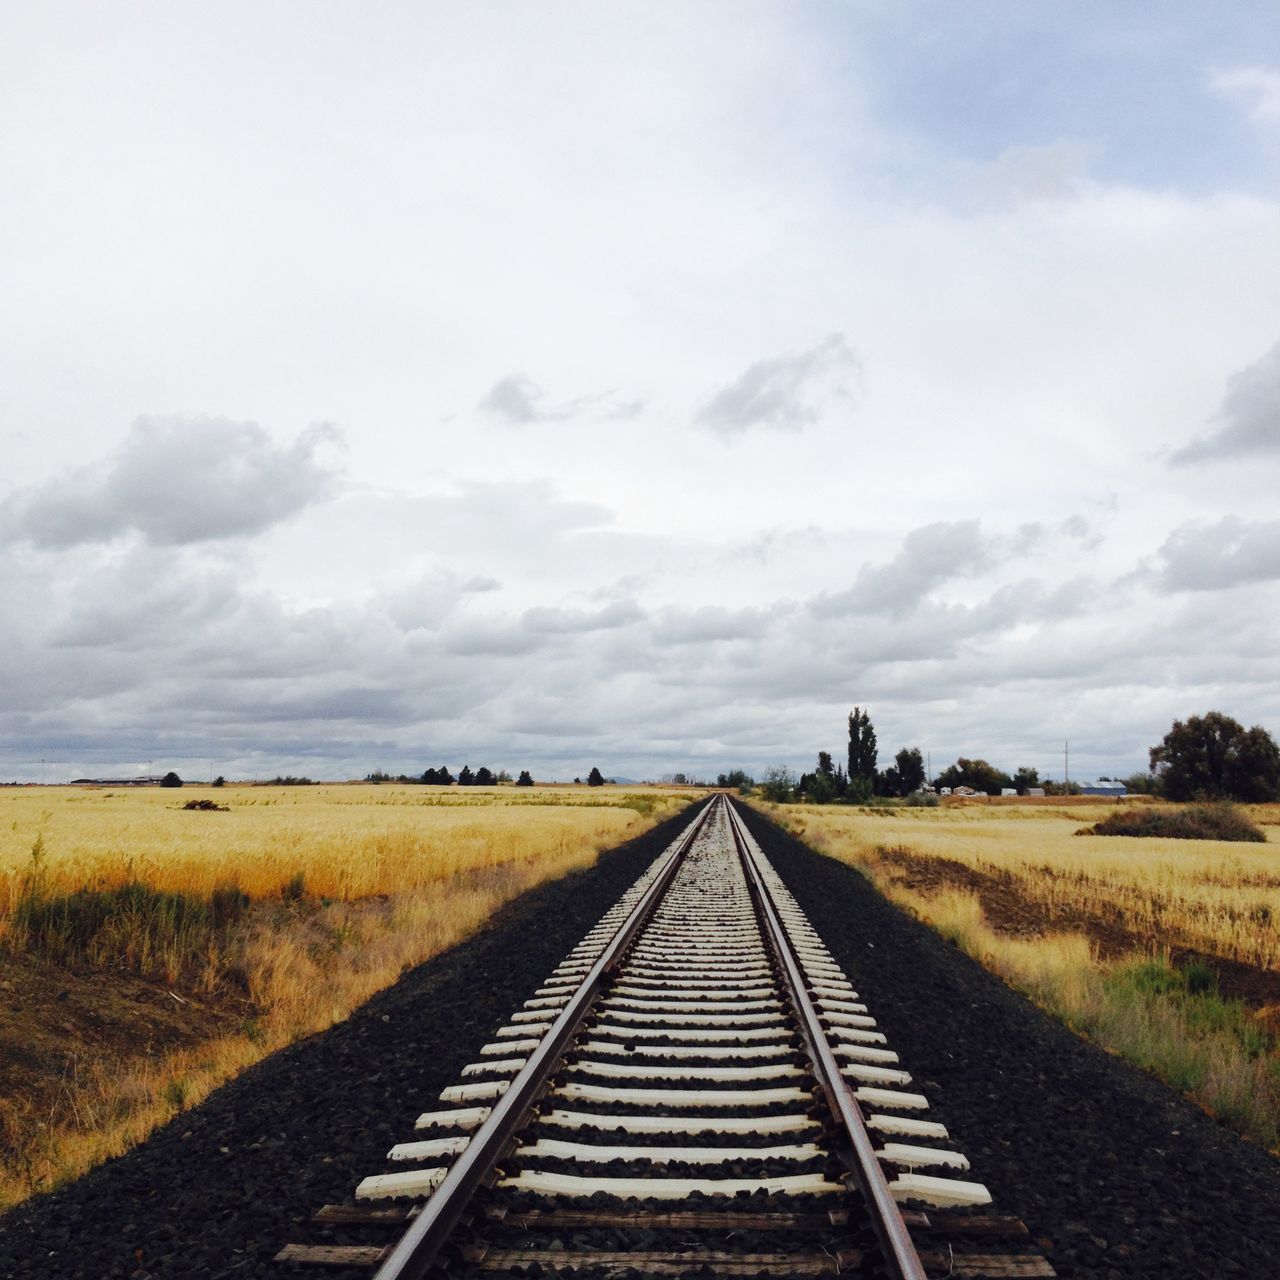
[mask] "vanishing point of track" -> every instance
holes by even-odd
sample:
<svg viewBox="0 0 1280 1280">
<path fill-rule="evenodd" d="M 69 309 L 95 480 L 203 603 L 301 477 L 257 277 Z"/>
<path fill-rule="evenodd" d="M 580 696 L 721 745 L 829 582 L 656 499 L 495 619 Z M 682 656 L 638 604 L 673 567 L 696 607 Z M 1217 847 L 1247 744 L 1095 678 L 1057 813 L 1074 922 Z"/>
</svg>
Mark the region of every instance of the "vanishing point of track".
<svg viewBox="0 0 1280 1280">
<path fill-rule="evenodd" d="M 285 1246 L 278 1261 L 376 1269 L 374 1280 L 417 1280 L 429 1273 L 494 1274 L 805 1276 L 850 1273 L 916 1280 L 937 1276 L 1052 1276 L 1048 1262 L 1028 1248 L 1022 1223 L 989 1212 L 986 1187 L 958 1176 L 970 1167 L 935 1121 L 860 996 L 808 923 L 727 798 L 718 795 L 495 1034 L 433 1109 L 418 1117 L 419 1137 L 388 1152 L 398 1171 L 365 1177 L 351 1204 L 325 1206 L 314 1219 L 344 1237 L 400 1231 L 398 1241 Z"/>
</svg>

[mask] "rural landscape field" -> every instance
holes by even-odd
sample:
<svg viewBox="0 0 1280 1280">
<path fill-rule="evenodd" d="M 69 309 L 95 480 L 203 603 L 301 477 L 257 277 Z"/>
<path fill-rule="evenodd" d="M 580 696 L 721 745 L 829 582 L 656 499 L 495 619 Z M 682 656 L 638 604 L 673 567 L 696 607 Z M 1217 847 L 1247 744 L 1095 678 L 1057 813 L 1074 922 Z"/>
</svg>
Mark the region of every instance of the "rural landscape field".
<svg viewBox="0 0 1280 1280">
<path fill-rule="evenodd" d="M 774 805 L 760 807 L 815 849 L 861 869 L 887 894 L 1081 1033 L 1156 1074 L 1241 1132 L 1274 1149 L 1280 1141 L 1280 870 L 1280 804 L 1244 806 L 1244 811 L 1266 834 L 1265 844 L 1079 834 L 1116 811 L 1116 805 L 1090 797 L 988 801 L 984 798 L 929 807 Z M 1174 810 L 1147 797 L 1129 797 L 1124 806 Z"/>
<path fill-rule="evenodd" d="M 480 927 L 501 904 L 546 879 L 591 865 L 600 851 L 642 832 L 688 803 L 698 792 L 584 787 L 464 789 L 387 785 L 159 787 L 32 787 L 0 791 L 0 1206 L 53 1186 L 135 1143 L 154 1127 L 248 1065 L 302 1035 L 325 1028 L 396 977 Z"/>
</svg>

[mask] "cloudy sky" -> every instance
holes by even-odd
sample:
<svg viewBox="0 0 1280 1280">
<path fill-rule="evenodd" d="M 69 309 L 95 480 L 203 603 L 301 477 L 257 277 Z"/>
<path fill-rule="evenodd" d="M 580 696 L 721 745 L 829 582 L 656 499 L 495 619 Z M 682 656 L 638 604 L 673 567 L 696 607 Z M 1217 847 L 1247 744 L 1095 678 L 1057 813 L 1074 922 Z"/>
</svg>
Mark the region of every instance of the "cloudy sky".
<svg viewBox="0 0 1280 1280">
<path fill-rule="evenodd" d="M 0 778 L 177 768 L 187 774 L 348 776 L 470 761 L 566 778 L 598 765 L 629 776 L 809 762 L 818 748 L 841 750 L 849 707 L 869 706 L 883 749 L 918 743 L 938 767 L 962 754 L 1059 773 L 1066 738 L 1076 774 L 1134 771 L 1174 718 L 1215 708 L 1280 733 L 1280 13 L 1273 4 L 983 2 L 638 3 L 2 3 L 0 7 L 0 439 Z"/>
</svg>

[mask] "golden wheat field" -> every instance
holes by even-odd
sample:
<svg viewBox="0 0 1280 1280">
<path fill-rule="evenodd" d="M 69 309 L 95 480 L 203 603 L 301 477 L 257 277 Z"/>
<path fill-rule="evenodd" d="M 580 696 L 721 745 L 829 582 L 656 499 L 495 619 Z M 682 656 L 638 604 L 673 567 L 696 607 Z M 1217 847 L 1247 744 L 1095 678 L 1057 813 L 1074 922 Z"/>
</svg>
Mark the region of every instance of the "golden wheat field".
<svg viewBox="0 0 1280 1280">
<path fill-rule="evenodd" d="M 0 1064 L 0 1206 L 52 1187 L 135 1144 L 157 1126 L 266 1054 L 342 1018 L 397 976 L 478 930 L 505 902 L 544 881 L 593 864 L 600 851 L 635 837 L 698 797 L 687 791 L 551 788 L 439 789 L 391 784 L 110 789 L 56 787 L 0 789 Z M 187 810 L 191 800 L 213 800 L 227 811 Z"/>
<path fill-rule="evenodd" d="M 1111 802 L 846 808 L 761 804 L 761 809 L 816 850 L 858 867 L 890 898 L 1077 1031 L 1156 1075 L 1240 1132 L 1280 1152 L 1280 854 L 1276 837 L 1280 806 L 1252 806 L 1248 813 L 1267 835 L 1266 844 L 1075 835 L 1114 811 Z"/>
<path fill-rule="evenodd" d="M 200 893 L 232 885 L 256 899 L 277 896 L 300 876 L 307 896 L 343 900 L 418 891 L 484 868 L 590 857 L 651 818 L 658 819 L 684 802 L 679 793 L 648 791 L 632 793 L 587 789 L 437 788 L 389 785 L 319 785 L 288 787 L 249 786 L 158 788 L 11 788 L 0 792 L 0 918 L 29 867 L 38 840 L 43 873 L 50 888 L 108 887 L 137 879 L 158 889 Z M 183 806 L 191 800 L 212 800 L 229 812 L 188 811 Z"/>
<path fill-rule="evenodd" d="M 1071 921 L 1083 913 L 1114 924 L 1141 938 L 1158 939 L 1267 969 L 1280 966 L 1280 806 L 1254 806 L 1248 812 L 1269 836 L 1266 845 L 1200 840 L 1079 836 L 1074 833 L 1113 812 L 1113 803 L 1095 804 L 954 805 L 945 807 L 854 810 L 812 806 L 788 806 L 773 815 L 803 833 L 804 840 L 823 852 L 866 866 L 885 863 L 884 850 L 906 849 L 917 855 L 960 863 L 981 873 L 1008 875 L 1021 898 L 1042 908 L 1051 920 Z"/>
</svg>

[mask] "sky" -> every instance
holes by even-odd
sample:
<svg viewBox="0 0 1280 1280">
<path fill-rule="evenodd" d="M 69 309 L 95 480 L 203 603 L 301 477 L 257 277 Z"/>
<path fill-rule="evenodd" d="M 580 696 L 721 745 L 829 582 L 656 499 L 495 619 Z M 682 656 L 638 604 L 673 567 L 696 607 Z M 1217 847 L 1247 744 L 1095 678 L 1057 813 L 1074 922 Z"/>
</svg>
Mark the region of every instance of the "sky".
<svg viewBox="0 0 1280 1280">
<path fill-rule="evenodd" d="M 819 748 L 843 754 L 849 709 L 868 708 L 885 758 L 902 745 L 927 750 L 936 771 L 962 754 L 1061 778 L 1064 741 L 1075 777 L 1136 772 L 1174 720 L 1215 709 L 1280 734 L 1280 11 L 1271 3 L 1145 5 L 1118 0 L 580 3 L 9 3 L 0 67 L 0 780 L 179 772 L 185 776 L 342 778 L 470 763 L 554 778 L 810 766 Z"/>
</svg>

